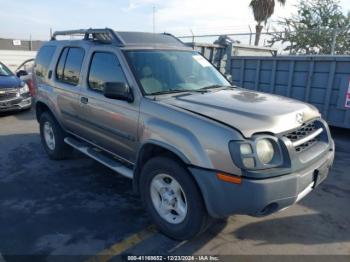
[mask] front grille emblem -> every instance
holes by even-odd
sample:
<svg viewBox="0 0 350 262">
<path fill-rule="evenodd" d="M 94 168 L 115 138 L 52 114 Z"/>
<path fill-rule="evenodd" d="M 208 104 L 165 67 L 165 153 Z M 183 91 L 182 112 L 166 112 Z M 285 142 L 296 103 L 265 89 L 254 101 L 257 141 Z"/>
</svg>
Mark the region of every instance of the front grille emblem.
<svg viewBox="0 0 350 262">
<path fill-rule="evenodd" d="M 304 121 L 304 113 L 297 113 L 296 115 L 296 119 L 297 123 L 302 124 Z"/>
</svg>

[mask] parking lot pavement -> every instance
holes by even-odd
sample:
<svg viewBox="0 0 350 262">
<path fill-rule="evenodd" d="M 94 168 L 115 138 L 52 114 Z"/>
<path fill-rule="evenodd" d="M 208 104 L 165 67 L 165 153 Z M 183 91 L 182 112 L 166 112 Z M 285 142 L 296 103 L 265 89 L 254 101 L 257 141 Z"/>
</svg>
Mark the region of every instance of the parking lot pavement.
<svg viewBox="0 0 350 262">
<path fill-rule="evenodd" d="M 193 240 L 186 242 L 180 242 L 172 240 L 159 233 L 154 229 L 137 196 L 133 195 L 131 181 L 116 174 L 100 164 L 77 153 L 72 159 L 61 161 L 50 161 L 41 146 L 37 123 L 32 110 L 13 114 L 0 116 L 0 253 L 5 261 L 16 261 L 22 257 L 12 255 L 41 255 L 36 261 L 53 259 L 57 255 L 75 255 L 73 260 L 87 260 L 94 261 L 97 255 L 105 255 L 105 260 L 111 259 L 118 254 L 188 254 L 222 255 L 231 254 L 333 254 L 350 255 L 350 130 L 333 129 L 337 147 L 335 164 L 329 177 L 324 183 L 298 204 L 288 209 L 264 218 L 255 218 L 237 215 L 216 223 L 204 234 Z M 238 199 L 229 199 L 226 201 L 241 201 Z"/>
</svg>

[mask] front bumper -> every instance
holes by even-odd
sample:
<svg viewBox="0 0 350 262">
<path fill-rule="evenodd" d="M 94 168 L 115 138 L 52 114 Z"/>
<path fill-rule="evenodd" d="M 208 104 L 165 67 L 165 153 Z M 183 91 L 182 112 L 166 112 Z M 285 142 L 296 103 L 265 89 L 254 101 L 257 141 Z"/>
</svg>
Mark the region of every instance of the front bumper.
<svg viewBox="0 0 350 262">
<path fill-rule="evenodd" d="M 0 101 L 0 112 L 12 111 L 21 110 L 27 109 L 31 107 L 32 103 L 32 99 L 29 94 L 28 96 L 20 96 L 14 99 L 2 101 Z"/>
<path fill-rule="evenodd" d="M 322 157 L 311 165 L 300 171 L 277 177 L 262 179 L 253 179 L 243 178 L 241 184 L 234 184 L 218 180 L 216 176 L 216 172 L 191 167 L 190 169 L 201 190 L 209 214 L 213 217 L 226 217 L 233 214 L 244 214 L 254 216 L 264 216 L 285 208 L 297 202 L 319 185 L 327 176 L 334 159 L 334 145 L 332 145 L 328 151 L 324 153 Z"/>
</svg>

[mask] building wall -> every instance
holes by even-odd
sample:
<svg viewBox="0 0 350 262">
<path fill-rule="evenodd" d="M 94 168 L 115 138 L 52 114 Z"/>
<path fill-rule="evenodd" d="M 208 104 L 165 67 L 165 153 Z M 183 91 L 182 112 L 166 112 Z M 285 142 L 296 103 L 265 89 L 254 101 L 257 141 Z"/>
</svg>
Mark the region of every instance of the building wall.
<svg viewBox="0 0 350 262">
<path fill-rule="evenodd" d="M 0 61 L 3 63 L 13 71 L 15 71 L 19 65 L 25 61 L 26 60 L 33 58 L 35 58 L 37 52 L 36 51 L 32 51 L 12 50 L 0 50 Z"/>
<path fill-rule="evenodd" d="M 44 42 L 42 41 L 35 41 L 21 40 L 5 39 L 1 39 L 0 37 L 0 50 L 13 50 L 32 51 L 37 51 L 41 46 Z"/>
</svg>

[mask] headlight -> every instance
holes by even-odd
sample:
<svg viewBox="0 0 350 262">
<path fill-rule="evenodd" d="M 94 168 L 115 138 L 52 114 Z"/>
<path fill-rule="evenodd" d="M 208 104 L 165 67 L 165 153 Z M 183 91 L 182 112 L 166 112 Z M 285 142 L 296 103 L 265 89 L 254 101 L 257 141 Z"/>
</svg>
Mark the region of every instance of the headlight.
<svg viewBox="0 0 350 262">
<path fill-rule="evenodd" d="M 272 136 L 266 135 L 261 135 L 253 137 L 251 140 L 239 141 L 231 141 L 229 145 L 230 152 L 233 160 L 237 166 L 243 169 L 254 170 L 265 169 L 277 167 L 283 165 L 283 158 L 282 149 L 278 138 Z"/>
<path fill-rule="evenodd" d="M 270 163 L 272 160 L 274 156 L 275 152 L 274 153 L 274 148 L 270 140 L 266 139 L 261 139 L 257 141 L 256 146 L 256 150 L 257 156 L 259 159 L 261 163 L 265 165 Z"/>
<path fill-rule="evenodd" d="M 23 84 L 25 85 L 23 86 L 19 89 L 19 93 L 22 94 L 30 92 L 29 91 L 28 85 L 27 84 Z"/>
</svg>

